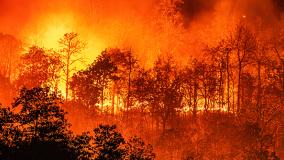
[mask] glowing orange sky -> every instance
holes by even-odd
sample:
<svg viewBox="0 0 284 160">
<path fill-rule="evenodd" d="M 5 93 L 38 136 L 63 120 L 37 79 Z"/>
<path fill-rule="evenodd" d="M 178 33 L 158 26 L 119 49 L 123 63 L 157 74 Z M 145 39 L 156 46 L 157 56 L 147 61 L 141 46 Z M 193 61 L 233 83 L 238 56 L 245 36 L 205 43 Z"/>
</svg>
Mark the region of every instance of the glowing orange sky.
<svg viewBox="0 0 284 160">
<path fill-rule="evenodd" d="M 210 0 L 206 1 L 202 0 L 184 0 L 189 6 L 198 2 L 198 4 L 207 3 L 211 5 L 196 13 L 194 17 L 188 17 L 189 25 L 187 25 L 181 35 L 174 35 L 178 39 L 172 42 L 177 44 L 171 44 L 173 36 L 164 30 L 157 30 L 154 23 L 163 17 L 156 16 L 157 4 L 158 0 L 120 0 L 39 0 L 0 0 L 0 32 L 12 34 L 23 40 L 26 46 L 30 46 L 35 44 L 47 48 L 58 48 L 58 40 L 65 32 L 78 32 L 82 40 L 88 43 L 86 50 L 84 50 L 84 55 L 88 58 L 87 62 L 92 62 L 97 55 L 104 49 L 108 47 L 131 47 L 143 62 L 152 61 L 159 54 L 167 54 L 171 53 L 182 60 L 184 60 L 191 56 L 200 54 L 200 49 L 205 44 L 214 43 L 225 35 L 232 27 L 236 23 L 244 16 L 251 21 L 257 19 L 256 16 L 263 16 L 269 22 L 275 18 L 271 0 L 263 0 L 261 4 L 256 0 L 240 0 L 236 1 L 232 0 Z M 176 29 L 174 26 L 169 30 L 175 34 Z M 193 6 L 188 9 L 200 8 L 200 6 Z M 176 50 L 171 46 L 175 46 Z M 188 13 L 193 13 L 189 10 Z"/>
</svg>

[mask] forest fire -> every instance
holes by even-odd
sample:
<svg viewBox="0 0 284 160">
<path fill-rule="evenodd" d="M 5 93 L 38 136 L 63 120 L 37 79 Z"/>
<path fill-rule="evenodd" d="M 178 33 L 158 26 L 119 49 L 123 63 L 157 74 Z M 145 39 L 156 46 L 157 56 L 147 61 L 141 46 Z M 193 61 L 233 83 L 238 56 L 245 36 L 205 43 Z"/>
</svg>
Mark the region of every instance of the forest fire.
<svg viewBox="0 0 284 160">
<path fill-rule="evenodd" d="M 14 160 L 19 159 L 28 159 L 43 160 L 47 159 L 144 160 L 170 160 L 174 159 L 189 160 L 278 160 L 284 157 L 284 2 L 280 0 L 175 0 L 104 0 L 0 0 L 0 159 Z"/>
</svg>

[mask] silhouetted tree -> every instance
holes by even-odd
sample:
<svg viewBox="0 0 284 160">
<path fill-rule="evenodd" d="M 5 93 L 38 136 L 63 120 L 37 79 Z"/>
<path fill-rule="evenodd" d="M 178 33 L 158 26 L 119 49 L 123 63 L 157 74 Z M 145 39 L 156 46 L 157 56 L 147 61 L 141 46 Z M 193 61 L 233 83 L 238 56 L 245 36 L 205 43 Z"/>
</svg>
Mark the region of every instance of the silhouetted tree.
<svg viewBox="0 0 284 160">
<path fill-rule="evenodd" d="M 101 125 L 97 128 L 94 129 L 94 137 L 87 132 L 74 136 L 69 129 L 69 124 L 65 118 L 66 112 L 60 108 L 62 100 L 55 92 L 53 92 L 48 88 L 37 87 L 30 89 L 23 88 L 12 104 L 12 107 L 4 107 L 0 106 L 0 158 L 9 160 L 28 159 L 43 160 L 52 159 L 85 159 L 120 160 L 129 158 L 132 159 L 143 159 L 147 160 L 154 159 L 155 156 L 150 145 L 146 146 L 142 140 L 138 138 L 132 139 L 126 144 L 124 139 L 120 133 L 116 131 L 116 125 Z"/>
<path fill-rule="evenodd" d="M 104 51 L 85 71 L 81 71 L 75 74 L 70 85 L 76 97 L 77 98 L 85 104 L 91 106 L 95 105 L 100 101 L 101 106 L 100 106 L 103 111 L 103 109 L 105 96 L 104 93 L 105 91 L 109 86 L 110 81 L 116 77 L 114 74 L 115 73 L 117 68 L 116 67 L 110 56 L 107 52 Z"/>
<path fill-rule="evenodd" d="M 141 112 L 148 112 L 150 108 L 149 109 L 149 104 L 150 106 L 153 99 L 152 95 L 153 95 L 155 91 L 153 89 L 154 82 L 152 77 L 151 70 L 147 70 L 142 68 L 138 71 L 137 72 L 137 76 L 135 76 L 132 82 L 133 84 L 133 90 L 132 92 L 136 102 L 137 101 L 138 101 L 140 105 L 139 106 L 141 110 Z"/>
<path fill-rule="evenodd" d="M 68 125 L 67 121 L 65 117 L 66 112 L 59 108 L 60 103 L 61 99 L 55 94 L 51 92 L 49 88 L 42 88 L 38 87 L 30 90 L 23 88 L 21 91 L 19 96 L 14 100 L 13 107 L 16 108 L 21 107 L 19 114 L 19 121 L 26 140 L 34 140 L 39 141 L 47 139 L 50 140 L 55 138 L 56 141 L 62 140 L 63 141 L 67 133 L 67 129 Z"/>
<path fill-rule="evenodd" d="M 155 154 L 153 153 L 153 149 L 151 145 L 146 145 L 142 139 L 137 137 L 134 137 L 129 140 L 128 141 L 126 144 L 127 155 L 126 156 L 124 159 L 127 160 L 154 160 L 155 158 Z"/>
<path fill-rule="evenodd" d="M 132 104 L 131 105 L 132 93 L 132 80 L 138 67 L 138 61 L 134 56 L 131 50 L 123 50 L 116 48 L 112 49 L 110 49 L 106 50 L 107 55 L 108 54 L 118 70 L 115 72 L 116 78 L 117 79 L 113 79 L 114 86 L 113 88 L 117 93 L 115 94 L 122 96 L 122 97 L 124 101 L 124 107 L 126 110 L 126 114 L 128 114 L 128 112 Z M 114 105 L 113 103 L 113 107 L 114 109 Z"/>
<path fill-rule="evenodd" d="M 18 141 L 17 135 L 18 136 L 19 136 L 18 128 L 12 124 L 16 121 L 15 116 L 12 110 L 8 107 L 2 107 L 4 106 L 0 105 L 0 158 L 3 159 L 8 157 L 14 148 L 15 147 L 15 143 L 13 142 Z"/>
<path fill-rule="evenodd" d="M 86 132 L 79 135 L 75 136 L 69 144 L 71 149 L 74 150 L 73 155 L 73 157 L 77 157 L 77 159 L 84 160 L 90 160 L 94 158 L 94 153 L 93 146 L 91 145 L 93 138 L 90 134 L 91 133 Z"/>
<path fill-rule="evenodd" d="M 179 74 L 174 65 L 174 62 L 169 58 L 165 60 L 159 58 L 155 63 L 154 68 L 150 72 L 140 71 L 143 73 L 134 79 L 134 91 L 136 99 L 144 105 L 146 101 L 149 107 L 150 105 L 150 112 L 156 120 L 157 124 L 158 128 L 161 121 L 162 125 L 163 131 L 166 129 L 167 125 L 175 122 L 176 114 L 176 110 L 181 108 L 182 95 L 181 90 L 181 78 Z"/>
<path fill-rule="evenodd" d="M 30 89 L 34 87 L 38 87 L 40 86 L 47 85 L 51 86 L 51 84 L 54 84 L 53 87 L 56 87 L 56 81 L 59 77 L 59 72 L 62 66 L 62 63 L 59 56 L 55 53 L 49 53 L 49 54 L 46 52 L 53 52 L 51 51 L 46 51 L 42 48 L 36 47 L 38 46 L 34 46 L 29 49 L 29 52 L 21 57 L 21 63 L 19 66 L 19 74 L 17 80 L 17 88 L 25 87 Z"/>
<path fill-rule="evenodd" d="M 257 45 L 255 36 L 249 29 L 249 28 L 242 24 L 241 24 L 239 25 L 238 25 L 232 37 L 231 44 L 233 48 L 233 51 L 236 55 L 237 59 L 236 64 L 237 62 L 238 78 L 238 83 L 237 102 L 237 111 L 240 111 L 242 105 L 244 105 L 242 101 L 243 101 L 242 96 L 243 98 L 241 91 L 241 79 L 244 68 L 249 62 L 252 56 L 252 53 L 257 49 Z"/>
<path fill-rule="evenodd" d="M 122 160 L 126 153 L 126 151 L 123 147 L 123 145 L 125 142 L 124 138 L 122 136 L 119 132 L 116 131 L 116 127 L 115 125 L 109 126 L 111 125 L 100 125 L 98 128 L 94 129 L 94 143 L 95 159 L 98 160 Z"/>
<path fill-rule="evenodd" d="M 60 100 L 54 93 L 50 92 L 49 88 L 42 88 L 38 87 L 30 90 L 23 88 L 18 96 L 12 106 L 13 110 L 6 108 L 1 109 L 2 118 L 1 121 L 1 144 L 5 144 L 4 150 L 1 150 L 2 154 L 1 156 L 5 159 L 72 159 L 71 155 L 74 151 L 68 147 L 69 139 L 68 123 L 65 118 L 65 112 L 58 107 Z"/>
<path fill-rule="evenodd" d="M 96 106 L 97 104 L 100 100 L 101 93 L 99 89 L 99 87 L 95 82 L 95 77 L 92 77 L 90 70 L 86 70 L 84 71 L 80 71 L 74 74 L 70 83 L 70 87 L 74 95 L 75 100 L 83 104 L 84 106 L 89 107 Z"/>
<path fill-rule="evenodd" d="M 223 108 L 224 105 L 227 104 L 227 110 L 229 114 L 232 110 L 234 112 L 231 107 L 231 96 L 232 98 L 231 91 L 231 82 L 232 77 L 231 68 L 232 70 L 231 63 L 231 59 L 232 49 L 233 49 L 227 39 L 224 39 L 220 41 L 216 47 L 207 48 L 209 56 L 210 59 L 212 64 L 216 69 L 216 75 L 218 82 L 217 88 L 218 92 L 218 98 L 219 108 Z"/>
<path fill-rule="evenodd" d="M 65 96 L 66 100 L 68 100 L 69 90 L 69 83 L 71 76 L 71 74 L 74 70 L 75 69 L 71 67 L 75 65 L 74 64 L 75 62 L 80 61 L 82 62 L 82 57 L 80 56 L 79 55 L 83 49 L 84 49 L 86 44 L 81 40 L 79 38 L 78 34 L 73 32 L 69 33 L 67 33 L 59 40 L 59 44 L 61 48 L 61 52 L 63 60 L 66 62 L 64 62 L 65 86 Z"/>
</svg>

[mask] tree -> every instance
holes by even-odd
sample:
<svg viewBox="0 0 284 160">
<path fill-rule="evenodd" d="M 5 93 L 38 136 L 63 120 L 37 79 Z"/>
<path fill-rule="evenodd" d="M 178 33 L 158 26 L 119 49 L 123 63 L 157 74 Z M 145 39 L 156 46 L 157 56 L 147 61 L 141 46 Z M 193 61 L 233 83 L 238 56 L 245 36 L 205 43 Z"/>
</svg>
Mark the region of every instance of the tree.
<svg viewBox="0 0 284 160">
<path fill-rule="evenodd" d="M 244 67 L 248 64 L 249 61 L 252 56 L 252 53 L 256 50 L 257 46 L 255 35 L 245 26 L 243 24 L 239 24 L 241 25 L 238 25 L 234 34 L 231 41 L 232 43 L 233 50 L 236 55 L 237 59 L 238 77 L 238 83 L 237 102 L 237 111 L 240 111 L 242 105 L 244 105 L 244 103 L 242 103 L 241 86 L 241 79 Z"/>
<path fill-rule="evenodd" d="M 145 71 L 141 70 L 142 74 L 138 75 L 134 80 L 134 91 L 136 99 L 142 104 L 145 104 L 145 101 L 150 107 L 150 112 L 155 119 L 156 119 L 157 125 L 156 127 L 159 128 L 159 124 L 161 121 L 163 132 L 169 124 L 173 127 L 172 123 L 176 122 L 175 121 L 176 115 L 176 109 L 181 108 L 182 97 L 181 88 L 181 77 L 175 67 L 173 62 L 171 58 L 164 60 L 160 57 L 155 63 L 154 68 L 150 71 Z"/>
<path fill-rule="evenodd" d="M 218 83 L 219 81 L 218 88 L 218 94 L 219 108 L 222 108 L 224 104 L 227 104 L 227 109 L 228 113 L 233 112 L 234 112 L 234 108 L 231 108 L 231 97 L 232 97 L 230 89 L 231 87 L 231 81 L 232 76 L 231 69 L 232 69 L 231 65 L 231 61 L 232 47 L 228 41 L 228 39 L 224 39 L 219 42 L 217 46 L 207 48 L 209 56 L 209 57 L 212 61 L 213 66 L 217 69 L 218 73 L 216 73 L 218 76 Z M 225 91 L 226 93 L 226 102 L 224 98 L 225 96 Z"/>
<path fill-rule="evenodd" d="M 42 48 L 36 47 L 38 46 L 34 46 L 29 49 L 29 52 L 21 57 L 21 63 L 19 66 L 19 74 L 17 78 L 17 88 L 25 87 L 30 89 L 34 87 L 39 87 L 41 86 L 54 84 L 54 87 L 56 87 L 56 81 L 59 77 L 59 72 L 62 66 L 62 63 L 59 56 L 51 51 L 49 52 L 52 52 L 48 54 L 49 51 L 46 51 Z"/>
<path fill-rule="evenodd" d="M 130 139 L 126 142 L 123 137 L 120 133 L 116 131 L 116 125 L 99 125 L 99 127 L 95 128 L 94 131 L 94 142 L 93 140 L 94 147 L 95 159 L 98 160 L 121 160 L 152 160 L 155 158 L 155 154 L 153 153 L 153 149 L 151 145 L 145 145 L 144 141 L 140 138 L 136 137 L 134 137 Z"/>
<path fill-rule="evenodd" d="M 11 107 L 2 107 L 0 104 L 0 158 L 9 160 L 26 159 L 44 160 L 51 159 L 68 159 L 72 160 L 79 159 L 84 159 L 88 160 L 95 159 L 102 160 L 107 159 L 112 160 L 127 159 L 127 157 L 131 157 L 135 159 L 140 158 L 147 160 L 154 159 L 154 154 L 150 145 L 145 146 L 143 141 L 139 137 L 129 141 L 127 145 L 121 133 L 118 132 L 115 125 L 101 125 L 94 129 L 94 135 L 92 135 L 88 132 L 84 132 L 80 135 L 74 135 L 69 129 L 69 124 L 65 118 L 66 112 L 60 108 L 60 104 L 62 101 L 57 95 L 48 88 L 37 87 L 29 90 L 30 89 L 23 88 Z"/>
<path fill-rule="evenodd" d="M 6 157 L 8 157 L 13 149 L 14 145 L 14 142 L 12 141 L 16 140 L 17 141 L 16 137 L 18 136 L 17 131 L 18 129 L 12 124 L 16 121 L 15 116 L 12 110 L 8 107 L 3 107 L 1 104 L 0 106 L 0 158 L 3 159 Z"/>
<path fill-rule="evenodd" d="M 78 61 L 82 61 L 82 57 L 78 57 L 83 49 L 85 48 L 86 43 L 80 40 L 78 34 L 73 32 L 70 33 L 66 33 L 59 41 L 59 45 L 61 46 L 61 50 L 62 58 L 63 58 L 65 62 L 64 62 L 65 86 L 65 96 L 66 100 L 68 100 L 69 92 L 69 83 L 71 75 L 74 70 L 75 69 L 71 67 L 75 65 L 73 64 Z"/>
<path fill-rule="evenodd" d="M 270 58 L 275 57 L 276 57 L 276 64 L 280 65 L 279 66 L 278 73 L 280 77 L 281 83 L 280 81 L 282 88 L 282 95 L 284 95 L 284 57 L 283 53 L 284 45 L 284 32 L 282 24 L 276 28 L 276 32 L 271 38 L 269 43 L 267 44 L 270 44 L 270 48 L 272 49 L 272 53 L 274 53 L 274 56 L 270 56 Z"/>
<path fill-rule="evenodd" d="M 12 160 L 17 159 L 15 160 L 25 159 L 44 160 L 51 160 L 49 159 L 58 160 L 66 159 L 73 160 L 77 160 L 77 157 L 72 157 L 73 151 L 71 150 L 69 150 L 68 146 L 64 143 L 57 142 L 55 141 L 45 141 L 41 142 L 34 142 L 29 144 L 25 144 L 19 147 L 12 156 L 7 160 L 11 159 Z M 7 157 L 4 158 L 7 159 Z"/>
<path fill-rule="evenodd" d="M 219 86 L 218 81 L 219 80 L 217 76 L 216 75 L 218 74 L 214 65 L 209 64 L 205 62 L 206 63 L 199 61 L 195 61 L 193 66 L 194 68 L 194 77 L 192 78 L 195 78 L 194 82 L 197 87 L 197 90 L 199 90 L 194 92 L 199 92 L 200 97 L 204 100 L 204 108 L 203 110 L 208 113 L 210 101 L 210 99 L 212 104 L 212 109 L 215 109 L 215 103 L 217 95 L 220 96 L 222 96 L 223 89 L 219 89 L 223 86 Z M 219 95 L 217 94 L 216 93 L 217 89 L 219 91 Z M 221 108 L 218 109 L 222 109 L 222 106 L 223 105 L 219 105 Z M 223 102 L 218 102 L 221 103 Z"/>
<path fill-rule="evenodd" d="M 115 73 L 117 68 L 111 58 L 109 54 L 105 51 L 103 51 L 101 55 L 84 71 L 81 71 L 75 74 L 72 78 L 70 85 L 77 99 L 78 99 L 86 105 L 91 106 L 96 105 L 100 100 L 101 108 L 102 109 L 103 109 L 105 96 L 104 95 L 105 89 L 108 88 L 108 84 L 109 84 L 111 80 L 115 79 L 117 77 L 113 74 Z"/>
<path fill-rule="evenodd" d="M 126 144 L 127 156 L 123 159 L 128 160 L 154 160 L 155 158 L 155 154 L 153 153 L 153 149 L 151 145 L 146 145 L 142 139 L 137 137 L 132 137 Z"/>
<path fill-rule="evenodd" d="M 116 79 L 114 79 L 115 86 L 120 88 L 118 92 L 119 92 L 121 96 L 125 99 L 126 104 L 125 102 L 124 108 L 126 109 L 127 115 L 131 105 L 132 93 L 132 79 L 137 68 L 139 68 L 138 63 L 138 61 L 134 56 L 131 50 L 123 50 L 115 48 L 114 49 L 110 49 L 106 51 L 109 55 L 117 68 L 117 70 L 115 74 L 116 75 Z"/>
<path fill-rule="evenodd" d="M 13 103 L 12 108 L 1 108 L 2 119 L 1 120 L 1 128 L 2 130 L 0 135 L 1 144 L 4 144 L 4 151 L 1 155 L 4 159 L 72 159 L 71 155 L 73 151 L 68 147 L 69 139 L 68 123 L 65 118 L 65 112 L 58 106 L 60 99 L 55 94 L 50 92 L 49 88 L 42 88 L 38 87 L 30 90 L 23 88 L 20 93 Z"/>
<path fill-rule="evenodd" d="M 96 106 L 99 101 L 99 97 L 101 96 L 101 93 L 98 86 L 94 83 L 95 79 L 93 78 L 96 78 L 91 76 L 90 70 L 86 70 L 84 71 L 80 71 L 74 74 L 70 83 L 70 87 L 74 95 L 74 99 L 85 106 L 88 107 Z"/>
<path fill-rule="evenodd" d="M 94 142 L 95 148 L 94 146 L 95 154 L 95 159 L 98 160 L 106 160 L 104 159 L 113 160 L 122 160 L 124 156 L 126 151 L 125 150 L 123 147 L 123 145 L 125 142 L 124 138 L 122 136 L 119 132 L 116 131 L 116 126 L 114 125 L 100 125 L 98 128 L 94 129 Z"/>
<path fill-rule="evenodd" d="M 94 152 L 93 149 L 92 145 L 91 145 L 93 138 L 90 134 L 89 132 L 85 132 L 80 135 L 78 135 L 74 137 L 69 145 L 70 145 L 70 149 L 71 147 L 73 151 L 74 149 L 73 157 L 77 157 L 77 159 L 89 160 L 93 159 Z"/>
<path fill-rule="evenodd" d="M 212 65 L 195 59 L 192 64 L 192 66 L 187 66 L 181 73 L 182 81 L 181 86 L 183 97 L 183 101 L 185 101 L 185 106 L 191 108 L 192 108 L 193 115 L 193 119 L 196 119 L 199 108 L 198 107 L 200 103 L 201 102 L 199 102 L 202 98 L 204 106 L 203 111 L 207 112 L 209 109 L 210 103 L 211 101 L 212 107 L 213 110 L 216 99 L 216 93 L 218 85 L 218 79 L 216 76 L 216 68 Z M 222 92 L 222 89 L 218 91 Z"/>
<path fill-rule="evenodd" d="M 136 101 L 138 101 L 140 105 L 139 107 L 141 108 L 141 112 L 147 112 L 150 110 L 149 105 L 151 105 L 152 99 L 153 98 L 152 96 L 154 93 L 153 86 L 154 82 L 152 77 L 152 73 L 151 70 L 147 70 L 143 68 L 141 68 L 138 72 L 137 70 L 137 74 L 132 81 L 133 85 L 133 88 L 132 93 L 135 100 Z"/>
<path fill-rule="evenodd" d="M 67 133 L 67 128 L 69 124 L 65 118 L 65 111 L 59 108 L 60 98 L 54 93 L 50 92 L 50 88 L 42 88 L 38 87 L 30 90 L 23 88 L 20 93 L 20 94 L 15 100 L 12 104 L 13 108 L 17 108 L 21 107 L 19 114 L 19 121 L 25 138 L 24 139 L 28 141 L 32 140 L 35 141 L 42 141 L 46 139 L 50 140 L 63 141 Z"/>
</svg>

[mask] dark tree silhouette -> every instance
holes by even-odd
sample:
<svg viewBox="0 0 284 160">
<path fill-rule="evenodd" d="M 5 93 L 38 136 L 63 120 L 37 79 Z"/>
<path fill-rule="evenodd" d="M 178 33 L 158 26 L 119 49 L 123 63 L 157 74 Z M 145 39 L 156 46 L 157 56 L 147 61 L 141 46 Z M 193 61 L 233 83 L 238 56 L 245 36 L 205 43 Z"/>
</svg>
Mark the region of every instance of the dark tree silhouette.
<svg viewBox="0 0 284 160">
<path fill-rule="evenodd" d="M 35 87 L 37 88 L 29 89 L 23 88 L 20 92 L 19 96 L 15 98 L 12 107 L 4 107 L 0 106 L 0 158 L 9 160 L 30 159 L 38 160 L 59 159 L 64 159 L 68 160 L 77 159 L 92 160 L 90 159 L 106 160 L 104 159 L 112 160 L 127 159 L 127 157 L 133 157 L 129 159 L 153 159 L 155 156 L 150 145 L 145 146 L 143 141 L 139 137 L 129 141 L 126 146 L 123 135 L 116 130 L 116 125 L 99 125 L 99 127 L 94 129 L 94 136 L 87 132 L 80 135 L 73 135 L 69 128 L 69 124 L 65 118 L 66 112 L 60 108 L 60 106 L 63 100 L 48 88 Z M 138 148 L 134 148 L 136 144 Z"/>
<path fill-rule="evenodd" d="M 169 58 L 166 60 L 159 58 L 155 63 L 154 69 L 149 72 L 141 70 L 140 75 L 133 80 L 134 88 L 133 93 L 135 94 L 134 97 L 142 104 L 148 103 L 150 107 L 150 111 L 153 116 L 156 120 L 157 124 L 157 128 L 159 128 L 159 124 L 161 121 L 163 132 L 167 126 L 172 127 L 176 117 L 176 109 L 182 108 L 181 103 L 182 99 L 181 88 L 181 77 L 178 73 L 171 58 Z"/>
<path fill-rule="evenodd" d="M 113 74 L 116 72 L 117 68 L 111 58 L 109 54 L 105 51 L 84 71 L 81 71 L 74 75 L 70 84 L 70 86 L 76 97 L 80 101 L 84 104 L 91 107 L 92 106 L 97 105 L 99 101 L 100 103 L 100 109 L 104 110 L 103 105 L 104 107 L 104 101 L 105 97 L 104 93 L 107 88 L 110 86 L 108 86 L 109 82 L 117 77 Z"/>
<path fill-rule="evenodd" d="M 64 65 L 65 83 L 65 95 L 66 101 L 69 97 L 68 98 L 69 92 L 69 82 L 73 72 L 75 68 L 73 67 L 74 65 L 77 61 L 81 61 L 82 63 L 82 57 L 79 56 L 79 55 L 86 45 L 86 43 L 79 39 L 79 37 L 77 33 L 71 32 L 72 33 L 67 33 L 59 40 L 59 44 L 61 47 L 61 51 L 62 57 L 64 61 Z"/>
<path fill-rule="evenodd" d="M 116 73 L 115 71 L 116 79 L 114 79 L 114 86 L 113 88 L 114 92 L 118 92 L 116 94 L 121 96 L 123 99 L 124 103 L 124 107 L 126 110 L 126 115 L 128 118 L 128 111 L 130 110 L 131 104 L 131 99 L 133 98 L 132 93 L 132 80 L 135 74 L 134 74 L 136 71 L 138 67 L 139 69 L 138 61 L 134 56 L 132 51 L 130 50 L 123 50 L 116 48 L 112 49 L 106 50 L 106 52 L 114 63 L 117 68 L 117 69 Z M 114 108 L 114 103 L 113 105 L 113 110 Z"/>
<path fill-rule="evenodd" d="M 68 124 L 65 118 L 65 112 L 61 109 L 59 107 L 60 100 L 54 93 L 50 92 L 49 88 L 42 88 L 38 87 L 30 90 L 23 88 L 18 96 L 15 100 L 11 108 L 1 108 L 1 142 L 4 146 L 1 155 L 5 159 L 72 159 L 71 153 L 73 152 L 68 146 L 69 137 Z"/>
<path fill-rule="evenodd" d="M 71 149 L 75 151 L 72 153 L 74 157 L 77 157 L 77 159 L 89 160 L 93 159 L 94 155 L 94 150 L 92 145 L 91 144 L 93 140 L 93 137 L 89 134 L 91 133 L 86 132 L 79 135 L 75 136 L 69 144 Z"/>
<path fill-rule="evenodd" d="M 153 149 L 151 145 L 146 145 L 142 139 L 137 137 L 132 137 L 126 144 L 126 146 L 127 154 L 125 159 L 128 160 L 151 160 L 155 159 L 155 154 L 153 153 Z"/>
<path fill-rule="evenodd" d="M 241 24 L 236 27 L 236 29 L 234 35 L 232 36 L 231 45 L 233 49 L 233 51 L 236 55 L 237 59 L 236 64 L 237 62 L 238 78 L 238 82 L 237 101 L 237 112 L 240 112 L 242 106 L 244 106 L 243 99 L 243 94 L 241 86 L 241 83 L 243 71 L 249 62 L 252 56 L 252 54 L 257 48 L 256 38 L 249 28 L 242 24 Z"/>
<path fill-rule="evenodd" d="M 19 121 L 24 132 L 27 133 L 27 136 L 33 135 L 33 139 L 45 140 L 45 138 L 50 139 L 56 137 L 58 141 L 60 137 L 64 139 L 65 133 L 68 126 L 67 119 L 66 121 L 65 116 L 66 112 L 59 108 L 60 98 L 54 93 L 50 92 L 49 88 L 43 88 L 37 87 L 30 90 L 23 88 L 20 93 L 19 97 L 16 98 L 13 104 L 12 104 L 14 108 L 21 107 Z"/>
<path fill-rule="evenodd" d="M 123 147 L 123 145 L 125 142 L 124 138 L 122 136 L 119 132 L 116 131 L 116 127 L 115 125 L 109 126 L 111 125 L 100 125 L 98 128 L 94 129 L 94 142 L 95 148 L 94 146 L 95 154 L 95 159 L 98 160 L 122 160 L 126 153 L 126 151 Z"/>
</svg>

